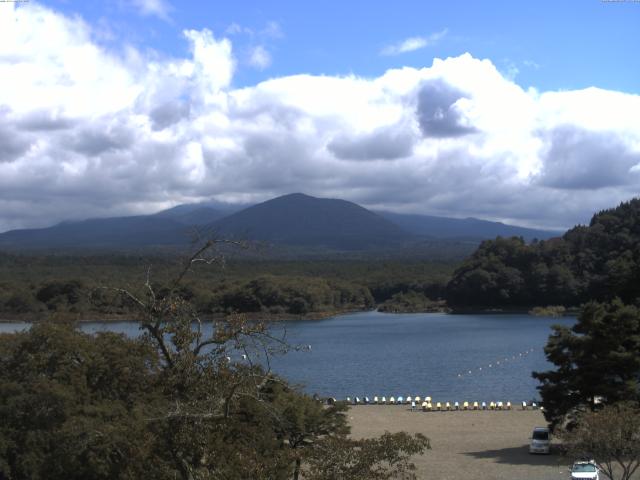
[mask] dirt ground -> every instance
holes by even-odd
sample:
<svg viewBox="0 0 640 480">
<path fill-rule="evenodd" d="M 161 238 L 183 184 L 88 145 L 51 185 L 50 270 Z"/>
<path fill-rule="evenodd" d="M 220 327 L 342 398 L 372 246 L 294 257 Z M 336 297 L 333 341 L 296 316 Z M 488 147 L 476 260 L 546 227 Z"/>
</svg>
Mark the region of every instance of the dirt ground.
<svg viewBox="0 0 640 480">
<path fill-rule="evenodd" d="M 535 426 L 547 426 L 542 414 L 539 410 L 426 412 L 409 410 L 406 406 L 378 405 L 351 406 L 348 414 L 353 438 L 359 438 L 376 436 L 388 431 L 392 432 L 403 431 L 411 433 L 421 433 L 430 438 L 432 449 L 414 459 L 419 479 L 462 480 L 466 479 L 491 480 L 557 480 L 570 478 L 568 460 L 555 453 L 548 455 L 533 455 L 528 453 L 528 440 Z"/>
</svg>

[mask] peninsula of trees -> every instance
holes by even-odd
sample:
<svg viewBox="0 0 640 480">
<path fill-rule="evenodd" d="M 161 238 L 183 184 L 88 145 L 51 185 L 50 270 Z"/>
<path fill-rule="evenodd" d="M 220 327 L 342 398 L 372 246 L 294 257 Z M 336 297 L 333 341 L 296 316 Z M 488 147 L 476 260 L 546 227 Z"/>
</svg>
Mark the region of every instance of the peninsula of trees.
<svg viewBox="0 0 640 480">
<path fill-rule="evenodd" d="M 640 199 L 636 198 L 615 208 L 599 212 L 593 216 L 588 226 L 575 226 L 561 237 L 527 244 L 522 238 L 500 238 L 484 241 L 480 246 L 454 273 L 447 286 L 447 303 L 459 307 L 515 307 L 525 308 L 542 305 L 578 306 L 590 300 L 607 301 L 617 297 L 627 303 L 637 301 L 640 297 Z"/>
</svg>

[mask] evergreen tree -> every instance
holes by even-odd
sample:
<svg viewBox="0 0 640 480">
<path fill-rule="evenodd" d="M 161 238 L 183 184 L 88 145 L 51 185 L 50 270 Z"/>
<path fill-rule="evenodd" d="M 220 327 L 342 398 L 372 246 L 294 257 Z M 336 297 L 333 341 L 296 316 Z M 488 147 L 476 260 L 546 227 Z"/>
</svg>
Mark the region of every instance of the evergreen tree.
<svg viewBox="0 0 640 480">
<path fill-rule="evenodd" d="M 554 428 L 565 420 L 571 421 L 577 413 L 586 410 L 595 410 L 600 401 L 607 404 L 627 400 L 640 400 L 639 382 L 640 378 L 640 311 L 638 307 L 625 305 L 618 299 L 606 304 L 592 302 L 585 305 L 577 322 L 573 327 L 553 326 L 554 331 L 545 348 L 547 359 L 556 366 L 555 370 L 543 372 L 534 372 L 533 376 L 541 382 L 539 388 L 545 409 L 545 416 Z"/>
</svg>

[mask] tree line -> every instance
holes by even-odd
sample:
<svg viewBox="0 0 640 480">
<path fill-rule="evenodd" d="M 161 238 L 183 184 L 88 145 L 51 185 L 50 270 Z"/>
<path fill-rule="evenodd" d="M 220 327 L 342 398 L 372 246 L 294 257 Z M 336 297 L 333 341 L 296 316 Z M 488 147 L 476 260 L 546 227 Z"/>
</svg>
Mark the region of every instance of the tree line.
<svg viewBox="0 0 640 480">
<path fill-rule="evenodd" d="M 410 262 L 373 262 L 271 261 L 259 262 L 246 260 L 228 262 L 224 267 L 185 278 L 178 293 L 195 305 L 201 314 L 218 316 L 233 313 L 258 313 L 273 316 L 314 316 L 357 310 L 368 310 L 396 296 L 414 292 L 420 296 L 438 299 L 444 295 L 446 282 L 453 270 L 454 264 L 416 261 Z M 115 255 L 95 257 L 69 256 L 46 256 L 40 257 L 0 254 L 0 315 L 8 319 L 38 320 L 54 316 L 80 319 L 93 318 L 126 317 L 130 312 L 130 305 L 121 298 L 114 298 L 105 287 L 125 285 L 134 290 L 144 283 L 149 265 L 157 293 L 162 296 L 166 283 L 179 268 L 178 257 L 124 257 Z"/>
<path fill-rule="evenodd" d="M 611 209 L 602 211 L 594 215 L 588 226 L 576 226 L 561 237 L 544 241 L 535 241 L 529 244 L 520 238 L 499 238 L 484 242 L 454 273 L 447 286 L 446 297 L 449 305 L 467 307 L 530 307 L 540 305 L 578 306 L 591 300 L 609 301 L 617 297 L 628 303 L 637 301 L 640 296 L 640 199 L 634 199 Z"/>
</svg>

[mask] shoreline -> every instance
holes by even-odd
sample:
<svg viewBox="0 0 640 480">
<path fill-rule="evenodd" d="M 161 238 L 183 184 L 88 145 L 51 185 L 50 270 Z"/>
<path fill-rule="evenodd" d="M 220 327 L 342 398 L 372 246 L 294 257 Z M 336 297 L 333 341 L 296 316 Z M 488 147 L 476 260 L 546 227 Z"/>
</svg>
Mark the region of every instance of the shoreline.
<svg viewBox="0 0 640 480">
<path fill-rule="evenodd" d="M 381 311 L 377 307 L 372 309 L 350 309 L 331 311 L 312 312 L 304 315 L 290 314 L 270 314 L 266 312 L 249 312 L 237 314 L 246 316 L 249 321 L 266 320 L 272 322 L 303 321 L 315 321 L 353 313 L 376 312 L 383 314 L 424 314 L 439 313 L 447 315 L 507 315 L 511 314 L 537 316 L 547 316 L 533 314 L 530 309 L 478 309 L 480 308 L 417 311 Z M 51 321 L 69 321 L 79 323 L 101 322 L 105 323 L 132 322 L 137 321 L 132 315 L 118 314 L 92 314 L 84 315 L 80 318 L 75 318 L 71 315 L 55 318 L 55 314 L 44 317 L 32 314 L 10 316 L 0 316 L 0 323 L 22 323 L 27 324 Z M 567 308 L 565 312 L 556 318 L 573 317 L 579 315 L 579 308 Z M 203 315 L 202 319 L 206 321 L 215 321 L 223 319 L 230 314 Z"/>
<path fill-rule="evenodd" d="M 55 315 L 45 317 L 29 314 L 10 317 L 0 317 L 0 323 L 22 323 L 27 324 L 40 323 L 50 321 L 67 321 L 79 323 L 89 323 L 96 322 L 107 323 L 130 322 L 137 322 L 135 315 L 115 314 L 95 314 L 85 315 L 80 318 L 74 318 L 70 315 L 55 319 Z M 235 314 L 245 316 L 249 321 L 266 320 L 270 322 L 303 321 L 309 321 L 322 320 L 336 316 L 344 315 L 353 313 L 370 312 L 377 311 L 374 309 L 349 309 L 346 310 L 315 312 L 302 315 L 290 314 L 272 314 L 265 312 L 250 312 Z M 234 314 L 215 314 L 211 315 L 205 315 L 201 317 L 203 321 L 215 321 L 222 320 L 226 317 Z"/>
</svg>

